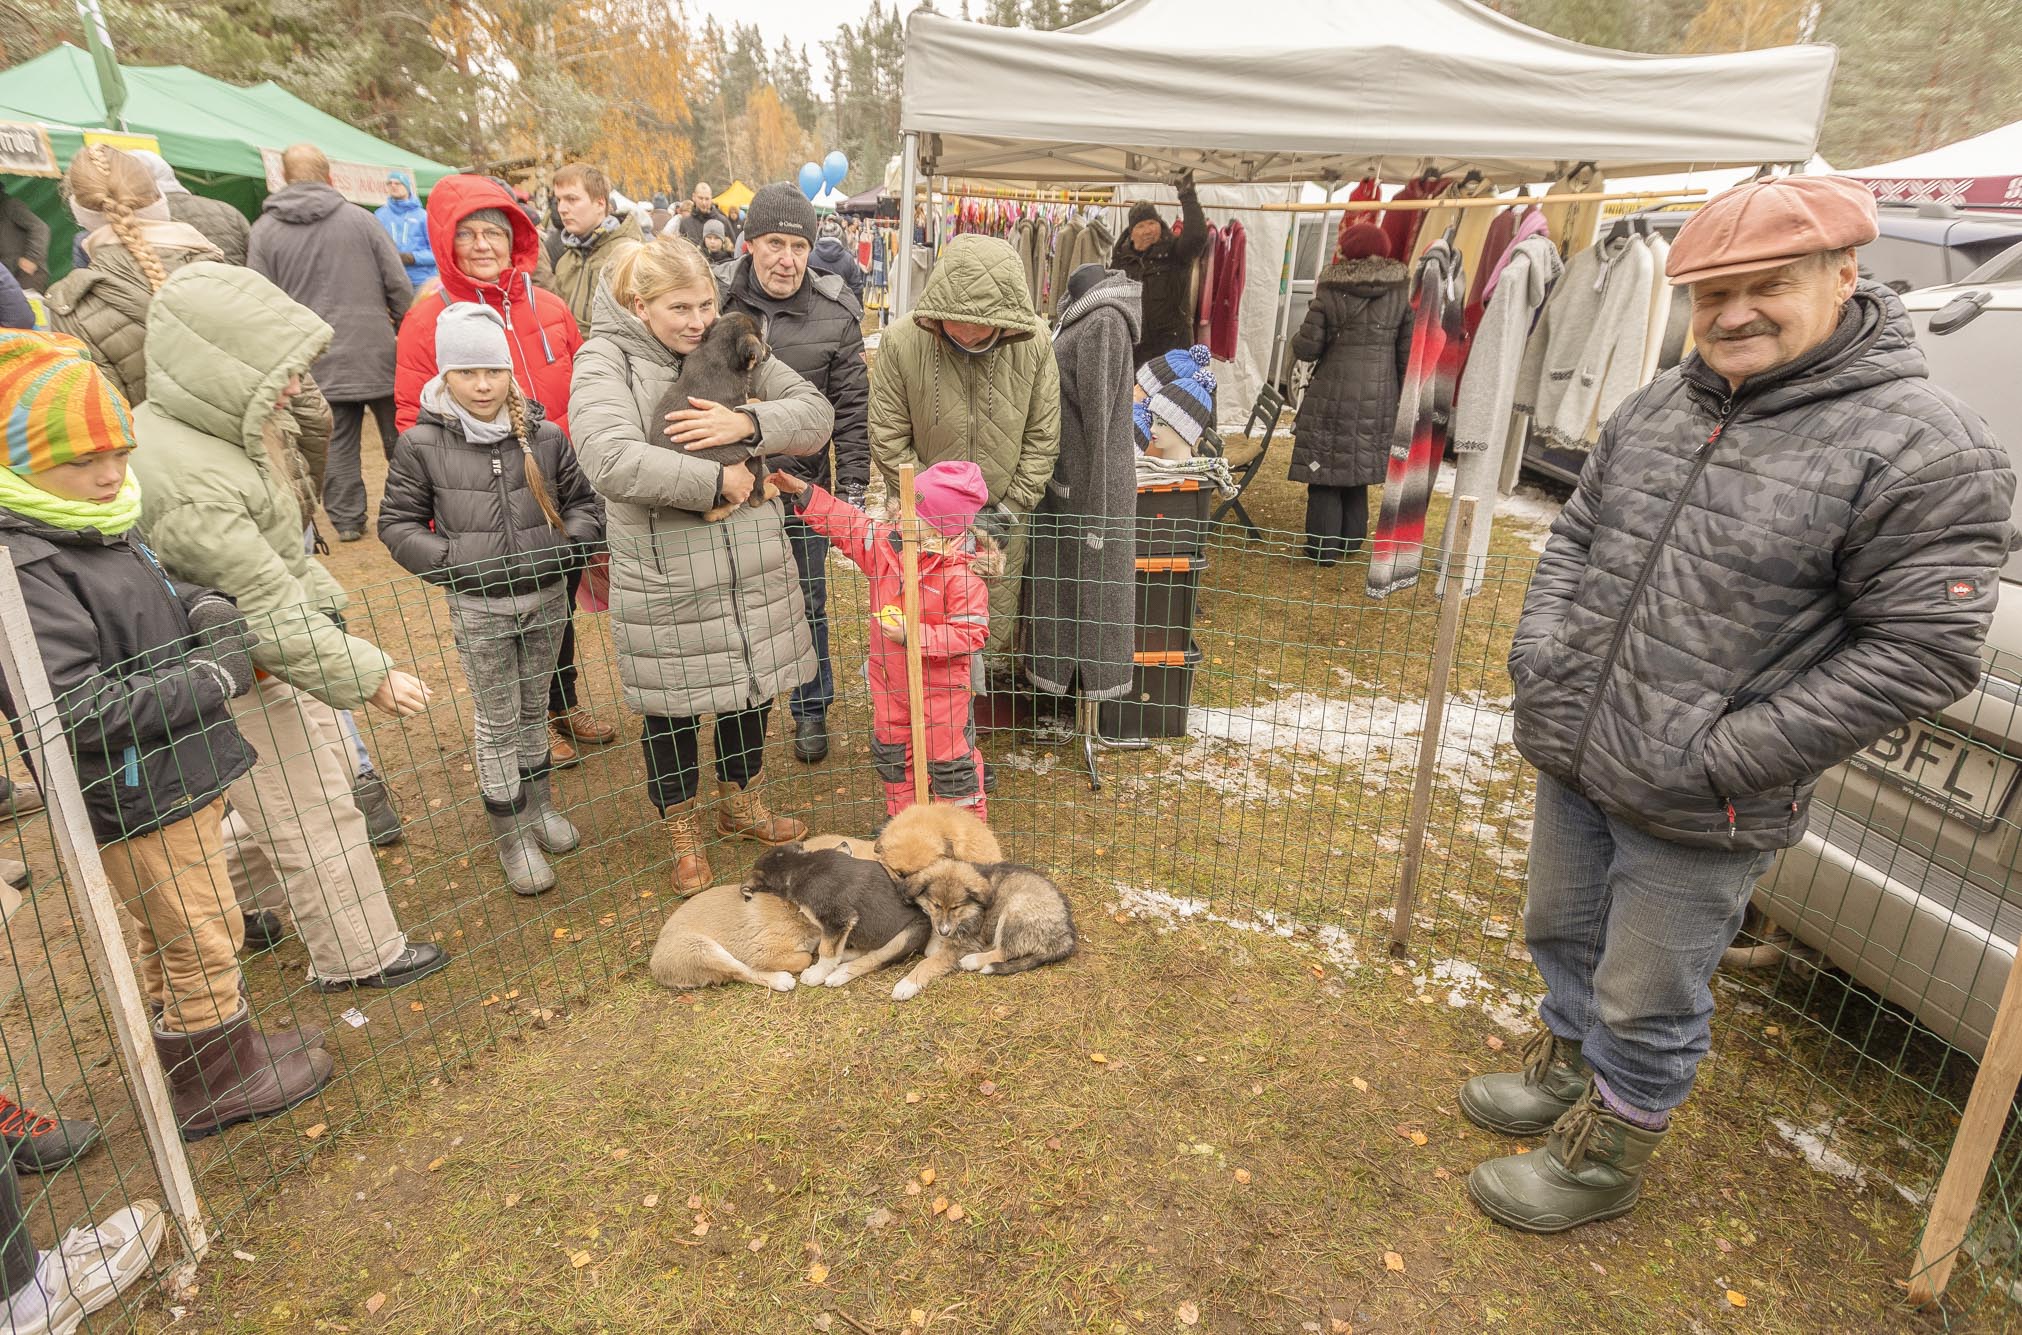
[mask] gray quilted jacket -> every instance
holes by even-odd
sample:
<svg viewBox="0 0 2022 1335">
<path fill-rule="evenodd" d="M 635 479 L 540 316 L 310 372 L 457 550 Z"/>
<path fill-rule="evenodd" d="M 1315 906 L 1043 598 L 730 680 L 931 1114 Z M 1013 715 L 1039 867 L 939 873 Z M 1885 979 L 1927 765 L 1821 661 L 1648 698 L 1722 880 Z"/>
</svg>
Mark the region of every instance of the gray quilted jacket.
<svg viewBox="0 0 2022 1335">
<path fill-rule="evenodd" d="M 1791 366 L 1744 384 L 1736 394 L 1696 356 L 1630 398 L 1608 422 L 1535 570 L 1511 653 L 1516 743 L 1528 760 L 1615 815 L 1661 838 L 1699 847 L 1779 849 L 1802 837 L 1815 779 L 1907 719 L 1942 709 L 1974 685 L 2007 551 L 2015 481 L 2007 457 L 1978 416 L 1929 383 L 1911 323 L 1893 292 L 1863 283 L 1828 343 Z"/>
<path fill-rule="evenodd" d="M 1412 331 L 1407 267 L 1394 259 L 1373 257 L 1330 265 L 1321 275 L 1310 308 L 1292 344 L 1295 358 L 1317 363 L 1294 423 L 1294 443 L 1288 477 L 1295 483 L 1336 487 L 1379 485 L 1385 480 Z"/>
<path fill-rule="evenodd" d="M 737 711 L 765 702 L 810 678 L 817 668 L 800 586 L 778 499 L 705 523 L 702 513 L 717 505 L 724 468 L 672 446 L 655 409 L 680 372 L 680 358 L 658 341 L 635 315 L 618 305 L 605 284 L 593 296 L 593 335 L 576 353 L 569 409 L 574 441 L 583 475 L 606 500 L 611 623 L 626 700 L 637 713 L 681 717 Z M 752 405 L 767 456 L 809 456 L 825 447 L 835 420 L 828 400 L 776 357 L 769 357 L 755 370 Z"/>
</svg>

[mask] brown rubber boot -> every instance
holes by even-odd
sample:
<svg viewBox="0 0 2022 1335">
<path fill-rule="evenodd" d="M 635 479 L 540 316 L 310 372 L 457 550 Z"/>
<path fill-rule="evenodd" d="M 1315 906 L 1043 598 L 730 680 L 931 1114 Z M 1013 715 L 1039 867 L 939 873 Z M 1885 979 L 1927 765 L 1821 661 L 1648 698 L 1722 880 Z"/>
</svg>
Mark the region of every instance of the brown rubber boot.
<svg viewBox="0 0 2022 1335">
<path fill-rule="evenodd" d="M 703 851 L 703 840 L 698 819 L 698 799 L 692 799 L 668 809 L 664 818 L 671 837 L 675 860 L 672 877 L 673 891 L 678 898 L 692 895 L 710 886 L 712 873 Z"/>
<path fill-rule="evenodd" d="M 241 1122 L 280 1113 L 310 1098 L 329 1080 L 335 1060 L 320 1047 L 271 1052 L 264 1037 L 252 1025 L 249 1010 L 242 1008 L 233 1018 L 214 1028 L 185 1034 L 157 1028 L 152 1037 L 170 1085 L 172 1107 L 185 1141 L 196 1141 Z"/>
<path fill-rule="evenodd" d="M 721 802 L 716 826 L 722 834 L 772 845 L 788 843 L 804 837 L 806 825 L 798 819 L 771 814 L 755 789 L 725 782 L 718 785 Z"/>
</svg>

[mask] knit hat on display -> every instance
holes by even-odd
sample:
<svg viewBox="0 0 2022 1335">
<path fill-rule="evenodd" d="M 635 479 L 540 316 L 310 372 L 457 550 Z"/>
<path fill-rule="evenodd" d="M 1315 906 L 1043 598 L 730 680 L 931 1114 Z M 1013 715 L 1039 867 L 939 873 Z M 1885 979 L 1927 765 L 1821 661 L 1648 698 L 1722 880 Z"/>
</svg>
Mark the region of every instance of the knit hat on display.
<svg viewBox="0 0 2022 1335">
<path fill-rule="evenodd" d="M 1181 379 L 1190 378 L 1208 370 L 1213 356 L 1205 344 L 1196 344 L 1189 348 L 1173 350 L 1149 361 L 1141 367 L 1136 382 L 1148 395 L 1157 393 L 1160 388 Z"/>
<path fill-rule="evenodd" d="M 780 233 L 804 238 L 812 243 L 816 236 L 817 218 L 813 206 L 796 185 L 785 183 L 775 183 L 764 186 L 755 193 L 748 207 L 744 230 L 748 240 L 754 241 L 765 234 Z"/>
<path fill-rule="evenodd" d="M 1154 423 L 1147 401 L 1133 402 L 1132 409 L 1133 437 L 1137 450 L 1141 453 L 1146 452 L 1149 447 Z"/>
<path fill-rule="evenodd" d="M 435 325 L 435 346 L 438 371 L 486 369 L 511 369 L 512 361 L 505 324 L 499 313 L 482 302 L 457 302 L 445 307 Z"/>
<path fill-rule="evenodd" d="M 1215 378 L 1211 372 L 1203 370 L 1191 377 L 1173 381 L 1153 394 L 1146 405 L 1152 417 L 1169 426 L 1191 447 L 1197 447 L 1204 433 L 1214 425 L 1214 402 Z"/>
<path fill-rule="evenodd" d="M 4 432 L 9 469 L 23 477 L 100 452 L 136 447 L 128 406 L 78 340 L 63 335 L 11 329 L 0 331 L 0 432 Z"/>
<path fill-rule="evenodd" d="M 946 461 L 929 466 L 917 476 L 915 488 L 918 517 L 946 536 L 957 536 L 969 528 L 989 498 L 979 465 L 966 461 Z"/>
<path fill-rule="evenodd" d="M 1674 287 L 1714 278 L 1780 267 L 1813 254 L 1859 247 L 1875 240 L 1879 232 L 1876 196 L 1864 183 L 1840 176 L 1792 176 L 1742 184 L 1714 197 L 1680 229 L 1667 257 L 1666 274 Z"/>
<path fill-rule="evenodd" d="M 1392 258 L 1390 238 L 1381 227 L 1369 222 L 1359 222 L 1341 230 L 1337 246 L 1337 259 L 1346 262 L 1367 258 Z"/>
</svg>

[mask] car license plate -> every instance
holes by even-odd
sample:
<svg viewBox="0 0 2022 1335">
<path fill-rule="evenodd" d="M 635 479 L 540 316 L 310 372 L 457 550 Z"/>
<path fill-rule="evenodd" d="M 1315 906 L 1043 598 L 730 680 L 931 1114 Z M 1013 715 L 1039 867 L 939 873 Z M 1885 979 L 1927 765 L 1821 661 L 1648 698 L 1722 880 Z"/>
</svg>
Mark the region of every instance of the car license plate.
<svg viewBox="0 0 2022 1335">
<path fill-rule="evenodd" d="M 2022 764 L 1982 745 L 1953 736 L 1927 724 L 1912 722 L 1886 735 L 1854 758 L 1856 762 L 1907 788 L 1924 801 L 1965 818 L 1981 830 L 1993 827 L 2022 769 Z"/>
</svg>

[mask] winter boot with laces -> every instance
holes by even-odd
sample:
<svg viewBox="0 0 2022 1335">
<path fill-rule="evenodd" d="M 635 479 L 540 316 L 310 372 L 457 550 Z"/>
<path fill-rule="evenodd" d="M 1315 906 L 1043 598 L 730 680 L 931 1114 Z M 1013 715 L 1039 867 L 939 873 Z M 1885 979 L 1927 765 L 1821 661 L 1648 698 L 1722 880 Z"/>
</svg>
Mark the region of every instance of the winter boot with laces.
<svg viewBox="0 0 2022 1335">
<path fill-rule="evenodd" d="M 755 789 L 723 781 L 719 786 L 720 807 L 716 826 L 721 834 L 773 845 L 788 843 L 804 837 L 806 825 L 795 818 L 772 815 Z"/>
<path fill-rule="evenodd" d="M 540 848 L 550 854 L 564 854 L 574 851 L 581 843 L 581 833 L 554 805 L 549 771 L 522 775 L 522 791 L 527 800 L 527 817 Z"/>
<path fill-rule="evenodd" d="M 535 896 L 553 889 L 556 883 L 555 873 L 542 854 L 536 835 L 536 822 L 531 813 L 528 791 L 524 786 L 514 801 L 505 804 L 486 798 L 485 807 L 493 832 L 500 863 L 512 893 L 523 896 Z"/>
<path fill-rule="evenodd" d="M 692 799 L 667 809 L 664 819 L 669 833 L 674 855 L 672 878 L 673 893 L 679 899 L 710 887 L 712 873 L 703 851 L 703 840 L 698 817 L 698 799 Z"/>
<path fill-rule="evenodd" d="M 1578 1042 L 1559 1038 L 1541 1026 L 1521 1051 L 1522 1066 L 1520 1072 L 1501 1072 L 1473 1077 L 1464 1083 L 1458 1100 L 1464 1114 L 1478 1126 L 1508 1136 L 1542 1135 L 1580 1099 L 1591 1074 Z"/>
<path fill-rule="evenodd" d="M 1667 1131 L 1640 1127 L 1609 1111 L 1590 1079 L 1579 1101 L 1554 1124 L 1545 1145 L 1538 1151 L 1486 1161 L 1476 1166 L 1467 1180 L 1468 1191 L 1479 1208 L 1497 1222 L 1530 1233 L 1553 1233 L 1624 1215 L 1636 1206 L 1649 1158 Z"/>
</svg>

